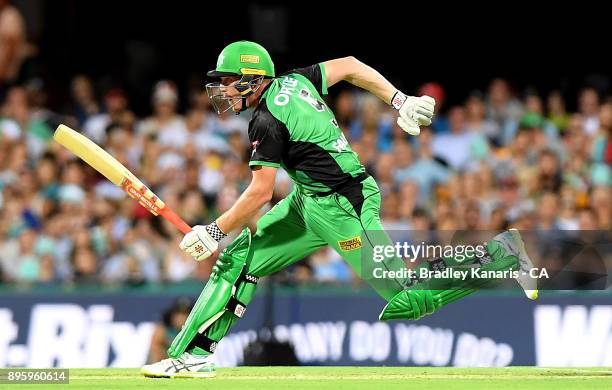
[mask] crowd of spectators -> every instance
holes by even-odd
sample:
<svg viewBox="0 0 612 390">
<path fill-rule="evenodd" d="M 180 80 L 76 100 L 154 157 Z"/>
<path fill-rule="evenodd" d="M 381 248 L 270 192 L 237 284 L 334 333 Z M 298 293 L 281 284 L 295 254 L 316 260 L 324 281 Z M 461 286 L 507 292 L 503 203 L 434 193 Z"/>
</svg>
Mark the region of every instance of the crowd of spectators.
<svg viewBox="0 0 612 390">
<path fill-rule="evenodd" d="M 229 112 L 216 116 L 202 87 L 180 92 L 173 80 L 161 80 L 152 86 L 150 115 L 137 115 L 133 110 L 128 91 L 120 88 L 102 88 L 86 74 L 75 75 L 66 87 L 70 97 L 61 107 L 52 106 L 43 79 L 16 80 L 17 70 L 27 51 L 20 15 L 2 0 L 0 67 L 0 283 L 136 284 L 207 279 L 214 260 L 197 263 L 177 249 L 182 235 L 164 220 L 152 216 L 103 177 L 52 140 L 52 132 L 60 122 L 79 130 L 121 161 L 191 225 L 210 223 L 232 205 L 251 180 L 247 163 L 251 152 L 247 134 L 249 111 L 237 117 Z M 605 91 L 586 87 L 573 96 L 558 90 L 543 94 L 535 90 L 517 91 L 504 79 L 493 79 L 485 90 L 464 91 L 465 99 L 459 104 L 446 103 L 444 86 L 434 82 L 423 84 L 416 93 L 432 95 L 437 101 L 436 120 L 417 137 L 410 137 L 395 124 L 396 112 L 375 97 L 356 89 L 343 87 L 326 99 L 347 139 L 381 189 L 383 226 L 389 230 L 501 230 L 513 226 L 529 231 L 586 230 L 608 231 L 612 226 L 612 101 Z M 325 247 L 282 274 L 289 282 L 349 282 L 356 278 L 338 254 Z M 279 171 L 273 204 L 291 191 L 292 182 L 284 172 Z"/>
</svg>

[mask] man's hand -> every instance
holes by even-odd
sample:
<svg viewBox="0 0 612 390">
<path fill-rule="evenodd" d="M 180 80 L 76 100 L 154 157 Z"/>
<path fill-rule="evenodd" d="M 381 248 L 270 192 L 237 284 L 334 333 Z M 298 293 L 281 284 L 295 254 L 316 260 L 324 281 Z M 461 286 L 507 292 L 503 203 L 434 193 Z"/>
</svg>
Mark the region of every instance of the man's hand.
<svg viewBox="0 0 612 390">
<path fill-rule="evenodd" d="M 435 103 L 435 99 L 429 96 L 413 97 L 415 96 L 406 96 L 398 90 L 393 97 L 391 105 L 399 111 L 399 116 L 397 120 L 398 125 L 406 132 L 414 136 L 420 135 L 420 126 L 426 126 L 430 125 L 434 114 Z"/>
<path fill-rule="evenodd" d="M 180 249 L 184 251 L 198 261 L 201 261 L 207 258 L 218 249 L 218 243 L 225 235 L 218 227 L 215 222 L 205 226 L 200 225 L 194 226 L 191 232 L 187 233 L 179 245 Z"/>
</svg>

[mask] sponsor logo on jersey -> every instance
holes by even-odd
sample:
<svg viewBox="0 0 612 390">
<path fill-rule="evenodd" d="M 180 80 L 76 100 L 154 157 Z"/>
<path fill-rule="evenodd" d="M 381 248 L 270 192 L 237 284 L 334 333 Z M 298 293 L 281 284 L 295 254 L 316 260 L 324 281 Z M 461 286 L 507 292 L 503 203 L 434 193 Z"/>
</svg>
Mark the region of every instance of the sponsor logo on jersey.
<svg viewBox="0 0 612 390">
<path fill-rule="evenodd" d="M 274 99 L 274 103 L 279 106 L 283 106 L 289 103 L 289 99 L 295 92 L 295 88 L 297 85 L 298 81 L 294 79 L 288 77 L 284 77 L 281 82 L 281 88 L 279 92 Z"/>
<path fill-rule="evenodd" d="M 341 134 L 339 138 L 335 141 L 333 142 L 332 147 L 337 150 L 338 153 L 342 153 L 343 151 L 348 150 L 348 146 L 349 144 L 344 135 L 345 134 Z"/>
<path fill-rule="evenodd" d="M 338 243 L 342 251 L 350 251 L 361 248 L 362 246 L 361 236 L 357 236 L 346 240 L 342 240 L 338 241 Z"/>
<path fill-rule="evenodd" d="M 305 89 L 301 89 L 298 96 L 312 106 L 317 112 L 321 112 L 325 111 L 326 107 L 326 105 L 322 102 L 313 97 L 309 91 Z"/>
</svg>

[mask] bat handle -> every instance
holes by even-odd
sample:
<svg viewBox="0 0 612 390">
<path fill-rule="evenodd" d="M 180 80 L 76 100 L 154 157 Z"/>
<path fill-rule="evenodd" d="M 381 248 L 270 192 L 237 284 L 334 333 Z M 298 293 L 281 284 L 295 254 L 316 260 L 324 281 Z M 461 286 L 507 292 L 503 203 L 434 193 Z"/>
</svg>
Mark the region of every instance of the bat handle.
<svg viewBox="0 0 612 390">
<path fill-rule="evenodd" d="M 192 231 L 192 228 L 183 220 L 179 216 L 166 206 L 158 213 L 170 222 L 175 226 L 184 234 L 186 234 Z"/>
</svg>

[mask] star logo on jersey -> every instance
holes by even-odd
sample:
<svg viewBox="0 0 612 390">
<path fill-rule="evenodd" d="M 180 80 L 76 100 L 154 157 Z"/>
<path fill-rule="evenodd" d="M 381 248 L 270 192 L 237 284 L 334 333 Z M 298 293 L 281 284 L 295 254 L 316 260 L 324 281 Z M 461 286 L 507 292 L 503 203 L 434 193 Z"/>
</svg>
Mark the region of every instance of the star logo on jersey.
<svg viewBox="0 0 612 390">
<path fill-rule="evenodd" d="M 260 141 L 258 140 L 255 141 L 251 143 L 253 149 L 252 152 L 251 157 L 255 154 L 257 147 L 260 143 Z"/>
</svg>

